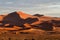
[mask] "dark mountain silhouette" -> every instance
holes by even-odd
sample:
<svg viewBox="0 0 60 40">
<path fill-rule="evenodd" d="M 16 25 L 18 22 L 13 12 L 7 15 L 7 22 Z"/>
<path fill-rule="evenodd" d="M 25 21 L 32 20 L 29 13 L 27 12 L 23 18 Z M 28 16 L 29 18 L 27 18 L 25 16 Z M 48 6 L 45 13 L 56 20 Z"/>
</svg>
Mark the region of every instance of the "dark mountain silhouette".
<svg viewBox="0 0 60 40">
<path fill-rule="evenodd" d="M 52 31 L 53 29 L 53 23 L 47 21 L 43 21 L 42 23 L 35 25 L 31 25 L 35 28 L 40 29 L 48 31 Z"/>
<path fill-rule="evenodd" d="M 60 27 L 60 20 L 51 20 L 55 27 Z"/>
<path fill-rule="evenodd" d="M 36 16 L 41 17 L 45 15 L 35 14 L 32 16 Z"/>
<path fill-rule="evenodd" d="M 10 13 L 6 16 L 4 17 L 2 23 L 3 23 L 3 27 L 5 24 L 10 24 L 4 27 L 11 27 L 16 26 L 17 26 L 25 28 L 24 24 L 26 23 L 30 24 L 36 21 L 38 21 L 38 19 L 37 18 L 33 18 L 29 17 L 27 19 L 23 19 L 20 14 L 17 13 L 17 12 L 14 12 Z"/>
<path fill-rule="evenodd" d="M 26 21 L 26 23 L 33 24 L 31 23 L 35 22 L 39 20 L 36 18 L 29 18 L 25 19 Z"/>
<path fill-rule="evenodd" d="M 17 13 L 18 12 L 14 12 L 10 13 L 6 16 L 3 18 L 3 25 L 8 24 L 13 25 L 14 27 L 14 25 L 22 27 L 21 26 L 25 23 L 24 19 L 21 18 Z M 12 26 L 11 25 L 11 27 L 12 27 Z"/>
</svg>

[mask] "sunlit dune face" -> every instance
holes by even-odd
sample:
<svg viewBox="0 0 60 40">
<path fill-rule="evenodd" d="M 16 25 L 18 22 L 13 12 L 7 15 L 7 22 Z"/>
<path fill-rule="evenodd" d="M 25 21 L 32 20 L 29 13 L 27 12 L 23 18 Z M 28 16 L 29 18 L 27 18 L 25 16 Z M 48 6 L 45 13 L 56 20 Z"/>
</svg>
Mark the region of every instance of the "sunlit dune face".
<svg viewBox="0 0 60 40">
<path fill-rule="evenodd" d="M 30 15 L 31 17 L 31 15 L 24 13 L 20 11 L 18 12 L 17 12 L 21 18 L 25 19 L 29 17 Z"/>
<path fill-rule="evenodd" d="M 43 16 L 39 18 L 41 19 L 39 20 L 60 20 L 60 18 L 51 17 L 47 16 Z"/>
<path fill-rule="evenodd" d="M 11 27 L 13 28 L 3 27 L 4 28 L 0 27 L 0 30 L 18 30 L 23 28 L 16 26 Z"/>
<path fill-rule="evenodd" d="M 42 23 L 39 21 L 37 21 L 31 24 L 32 25 L 36 25 Z"/>
<path fill-rule="evenodd" d="M 21 18 L 26 19 L 29 17 L 33 18 L 37 18 L 34 16 L 30 15 L 20 11 L 18 12 L 17 12 Z"/>
<path fill-rule="evenodd" d="M 26 23 L 23 25 L 27 28 L 31 28 L 30 24 Z"/>
<path fill-rule="evenodd" d="M 6 24 L 3 26 L 9 26 L 11 24 Z"/>
<path fill-rule="evenodd" d="M 0 16 L 0 21 L 2 21 L 4 17 L 5 16 Z"/>
</svg>

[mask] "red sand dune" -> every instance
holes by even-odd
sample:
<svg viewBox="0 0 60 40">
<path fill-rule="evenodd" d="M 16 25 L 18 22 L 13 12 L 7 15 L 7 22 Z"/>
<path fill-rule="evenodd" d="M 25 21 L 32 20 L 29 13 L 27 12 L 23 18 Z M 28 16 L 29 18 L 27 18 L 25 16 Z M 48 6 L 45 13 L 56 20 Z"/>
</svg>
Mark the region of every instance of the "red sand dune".
<svg viewBox="0 0 60 40">
<path fill-rule="evenodd" d="M 21 12 L 21 11 L 17 11 L 16 13 L 19 15 L 22 19 L 32 18 L 33 19 L 33 18 L 37 18 L 38 19 L 38 21 L 36 21 L 30 24 L 27 23 L 23 25 L 27 28 L 32 28 L 32 26 L 31 25 L 34 25 L 35 26 L 43 22 L 46 21 L 50 23 L 51 22 L 51 20 L 59 21 L 60 22 L 60 18 L 56 18 L 57 17 L 41 16 L 41 17 L 38 17 L 38 16 L 33 16 L 34 15 L 26 14 L 27 13 Z M 5 27 L 5 28 L 3 28 L 2 27 L 0 29 L 5 29 L 5 30 L 17 30 L 20 29 L 21 27 L 18 27 L 18 25 L 17 26 L 13 26 L 13 28 L 7 28 Z M 3 21 L 5 16 L 6 17 L 7 16 L 8 17 L 9 14 L 7 15 L 2 16 L 0 15 L 0 21 Z M 9 17 L 10 18 L 13 18 L 9 20 L 7 19 L 5 21 L 7 21 L 8 20 L 8 22 L 11 20 L 11 22 L 12 22 L 12 19 L 15 19 L 13 17 Z M 16 22 L 15 20 L 13 20 L 14 21 Z M 12 23 L 10 23 L 11 25 Z M 56 25 L 56 23 L 55 24 Z M 7 25 L 5 24 L 7 26 Z M 32 21 L 32 20 L 31 20 Z M 20 22 L 20 21 L 19 21 Z M 59 23 L 60 24 L 60 23 Z M 60 27 L 60 26 L 59 27 Z"/>
</svg>

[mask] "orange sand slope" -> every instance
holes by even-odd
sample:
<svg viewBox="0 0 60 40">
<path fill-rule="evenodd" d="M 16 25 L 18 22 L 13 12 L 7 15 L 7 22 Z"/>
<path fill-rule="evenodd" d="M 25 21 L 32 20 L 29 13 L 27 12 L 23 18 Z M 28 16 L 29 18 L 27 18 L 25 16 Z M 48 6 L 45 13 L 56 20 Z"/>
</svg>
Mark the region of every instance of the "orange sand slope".
<svg viewBox="0 0 60 40">
<path fill-rule="evenodd" d="M 9 15 L 0 15 L 0 29 L 3 30 L 1 29 L 8 30 L 14 30 L 27 29 L 32 29 L 30 28 L 36 29 L 49 30 L 53 30 L 55 26 L 56 27 L 60 27 L 60 18 L 55 17 L 51 17 L 42 15 L 42 17 L 40 14 L 36 15 L 32 15 L 24 13 L 25 12 L 18 11 L 17 12 L 13 12 L 8 14 Z M 22 22 L 22 20 L 23 20 L 23 21 Z"/>
</svg>

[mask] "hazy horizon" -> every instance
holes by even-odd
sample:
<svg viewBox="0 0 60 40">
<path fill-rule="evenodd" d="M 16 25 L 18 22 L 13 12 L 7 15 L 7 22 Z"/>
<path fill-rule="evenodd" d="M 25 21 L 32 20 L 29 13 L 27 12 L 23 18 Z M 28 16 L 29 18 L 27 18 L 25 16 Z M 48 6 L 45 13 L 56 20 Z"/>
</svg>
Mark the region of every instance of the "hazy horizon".
<svg viewBox="0 0 60 40">
<path fill-rule="evenodd" d="M 60 17 L 60 10 L 59 12 L 60 8 L 60 0 L 0 0 L 0 14 L 5 14 L 10 13 L 16 11 L 22 11 L 29 14 L 36 14 L 37 13 L 50 16 Z"/>
</svg>

